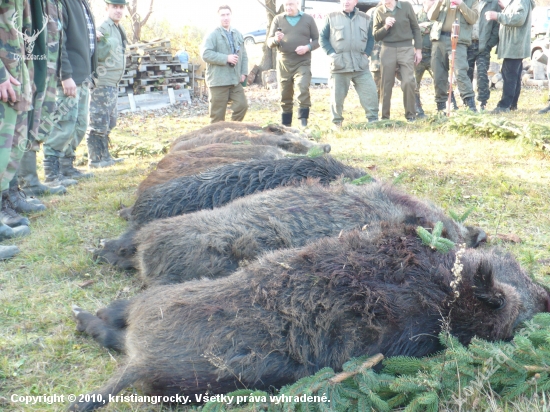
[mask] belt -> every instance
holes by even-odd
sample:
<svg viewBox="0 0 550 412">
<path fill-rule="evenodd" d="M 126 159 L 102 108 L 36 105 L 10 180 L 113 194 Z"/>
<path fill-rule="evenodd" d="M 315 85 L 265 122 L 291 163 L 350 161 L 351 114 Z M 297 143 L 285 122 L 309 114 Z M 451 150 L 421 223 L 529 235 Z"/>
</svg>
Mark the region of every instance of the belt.
<svg viewBox="0 0 550 412">
<path fill-rule="evenodd" d="M 452 33 L 450 32 L 446 32 L 442 31 L 441 34 L 443 36 L 451 36 Z"/>
<path fill-rule="evenodd" d="M 474 43 L 479 43 L 479 40 L 476 40 L 472 39 L 471 42 Z"/>
</svg>

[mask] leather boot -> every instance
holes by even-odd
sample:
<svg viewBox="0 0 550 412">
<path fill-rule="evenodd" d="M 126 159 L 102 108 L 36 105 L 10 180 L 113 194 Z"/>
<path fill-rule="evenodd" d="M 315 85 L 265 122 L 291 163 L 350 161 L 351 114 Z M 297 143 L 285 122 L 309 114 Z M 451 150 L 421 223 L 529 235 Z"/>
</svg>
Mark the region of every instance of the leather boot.
<svg viewBox="0 0 550 412">
<path fill-rule="evenodd" d="M 422 106 L 420 98 L 420 95 L 415 93 L 415 106 L 416 114 L 417 118 L 426 118 L 425 113 Z"/>
<path fill-rule="evenodd" d="M 4 224 L 13 228 L 20 226 L 29 226 L 30 222 L 27 218 L 21 216 L 14 210 L 9 198 L 9 190 L 2 191 L 2 206 L 0 212 L 0 221 Z"/>
<path fill-rule="evenodd" d="M 446 112 L 446 108 L 447 104 L 446 102 L 436 102 L 437 107 L 437 111 L 440 112 Z"/>
<path fill-rule="evenodd" d="M 292 124 L 292 120 L 293 114 L 291 113 L 287 113 L 283 112 L 282 114 L 282 118 L 281 122 L 283 126 L 291 126 Z"/>
<path fill-rule="evenodd" d="M 68 156 L 63 157 L 59 158 L 59 163 L 60 169 L 59 167 L 60 174 L 71 179 L 91 178 L 94 175 L 91 173 L 83 173 L 79 170 L 74 167 L 74 163 L 75 157 L 73 156 L 70 157 Z"/>
<path fill-rule="evenodd" d="M 106 162 L 102 160 L 103 149 L 102 138 L 96 134 L 90 133 L 87 138 L 88 158 L 88 168 L 101 168 L 110 166 L 114 164 L 114 162 Z"/>
<path fill-rule="evenodd" d="M 307 127 L 308 123 L 309 114 L 310 110 L 309 108 L 299 108 L 298 113 L 298 119 L 300 119 L 301 125 L 303 128 Z"/>
<path fill-rule="evenodd" d="M 52 186 L 56 185 L 69 186 L 79 183 L 75 180 L 66 178 L 60 174 L 59 157 L 55 156 L 50 156 L 46 155 L 43 163 L 45 175 L 45 183 Z"/>
<path fill-rule="evenodd" d="M 127 159 L 123 158 L 113 158 L 109 152 L 109 144 L 110 140 L 108 134 L 105 138 L 101 138 L 102 146 L 102 160 L 105 162 L 113 162 L 113 164 L 124 162 Z"/>
<path fill-rule="evenodd" d="M 45 205 L 38 201 L 38 199 L 34 199 L 39 202 L 33 202 L 27 201 L 27 198 L 24 192 L 17 186 L 14 188 L 10 188 L 8 191 L 9 200 L 13 209 L 18 213 L 30 213 L 42 211 L 46 209 Z"/>
<path fill-rule="evenodd" d="M 18 180 L 19 186 L 23 189 L 25 193 L 31 196 L 37 196 L 45 194 L 62 194 L 66 193 L 66 188 L 63 186 L 53 186 L 51 187 L 41 184 L 37 175 L 37 170 L 36 151 L 30 150 L 23 154 L 18 173 Z"/>
<path fill-rule="evenodd" d="M 550 112 L 550 103 L 548 106 L 542 109 L 537 112 L 539 114 L 545 114 L 549 112 Z"/>
<path fill-rule="evenodd" d="M 22 237 L 26 236 L 30 234 L 30 229 L 26 226 L 20 226 L 12 228 L 0 222 L 0 241 L 1 241 L 18 237 Z"/>
<path fill-rule="evenodd" d="M 5 260 L 9 259 L 13 257 L 19 253 L 19 249 L 15 246 L 8 246 L 0 245 L 0 260 Z"/>
<path fill-rule="evenodd" d="M 473 112 L 477 112 L 477 110 L 475 100 L 473 96 L 464 99 L 464 103 L 469 107 L 467 108 Z"/>
</svg>

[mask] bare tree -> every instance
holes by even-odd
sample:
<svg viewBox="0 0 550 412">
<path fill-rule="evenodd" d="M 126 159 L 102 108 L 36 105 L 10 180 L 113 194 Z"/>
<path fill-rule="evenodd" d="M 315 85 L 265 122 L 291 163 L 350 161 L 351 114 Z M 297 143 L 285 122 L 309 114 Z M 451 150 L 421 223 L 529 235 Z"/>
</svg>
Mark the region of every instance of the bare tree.
<svg viewBox="0 0 550 412">
<path fill-rule="evenodd" d="M 131 21 L 131 27 L 133 35 L 132 43 L 140 42 L 142 28 L 145 26 L 149 18 L 153 12 L 153 8 L 154 0 L 150 0 L 149 9 L 146 15 L 142 19 L 138 11 L 138 0 L 132 0 L 127 4 L 127 8 Z"/>
<path fill-rule="evenodd" d="M 264 41 L 263 50 L 263 55 L 260 67 L 262 71 L 266 70 L 275 69 L 276 57 L 276 50 L 268 48 Z M 267 27 L 266 36 L 269 35 L 269 31 L 271 26 L 272 21 L 276 14 L 276 0 L 265 0 L 265 4 L 262 0 L 257 1 L 265 7 L 267 15 Z"/>
</svg>

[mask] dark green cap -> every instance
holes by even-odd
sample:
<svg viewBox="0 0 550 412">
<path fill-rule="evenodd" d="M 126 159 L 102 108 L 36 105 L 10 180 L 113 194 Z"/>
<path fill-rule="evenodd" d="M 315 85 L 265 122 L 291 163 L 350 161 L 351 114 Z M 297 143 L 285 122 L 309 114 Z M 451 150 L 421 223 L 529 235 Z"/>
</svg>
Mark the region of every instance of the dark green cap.
<svg viewBox="0 0 550 412">
<path fill-rule="evenodd" d="M 124 0 L 105 0 L 106 3 L 110 4 L 123 5 L 127 5 L 127 2 Z"/>
</svg>

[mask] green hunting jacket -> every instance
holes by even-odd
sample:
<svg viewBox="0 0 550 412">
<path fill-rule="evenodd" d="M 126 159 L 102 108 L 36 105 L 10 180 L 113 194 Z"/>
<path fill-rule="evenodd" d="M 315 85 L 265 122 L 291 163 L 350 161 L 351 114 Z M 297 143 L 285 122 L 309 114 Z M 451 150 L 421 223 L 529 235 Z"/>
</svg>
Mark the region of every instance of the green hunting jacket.
<svg viewBox="0 0 550 412">
<path fill-rule="evenodd" d="M 531 32 L 531 18 L 532 10 L 535 6 L 534 0 L 512 0 L 498 15 L 497 21 L 500 23 L 499 36 L 499 43 L 497 49 L 498 59 L 506 58 L 511 59 L 522 59 L 530 56 Z"/>
<path fill-rule="evenodd" d="M 478 0 L 464 0 L 457 8 L 457 14 L 460 26 L 460 31 L 458 41 L 458 43 L 469 46 L 471 43 L 473 26 L 477 21 L 479 17 L 478 4 Z M 439 0 L 429 9 L 427 14 L 429 19 L 434 22 L 430 35 L 431 41 L 437 41 L 440 39 L 442 27 L 446 17 L 450 4 L 450 0 Z"/>
<path fill-rule="evenodd" d="M 206 83 L 208 87 L 225 86 L 232 86 L 237 85 L 240 81 L 241 75 L 248 75 L 248 59 L 242 34 L 234 28 L 230 28 L 233 38 L 235 46 L 238 50 L 237 54 L 239 57 L 238 63 L 232 68 L 227 62 L 228 55 L 233 54 L 227 37 L 224 32 L 226 30 L 220 26 L 207 36 L 202 46 L 201 51 L 202 59 L 207 63 L 206 74 Z"/>
<path fill-rule="evenodd" d="M 97 79 L 95 82 L 97 86 L 108 86 L 117 87 L 124 73 L 126 60 L 125 55 L 125 50 L 127 43 L 127 37 L 124 29 L 119 23 L 118 27 L 111 18 L 107 18 L 98 29 L 98 32 L 102 33 L 103 37 L 98 40 L 97 45 L 98 67 L 96 71 L 97 75 Z"/>
<path fill-rule="evenodd" d="M 26 0 L 14 0 L 10 1 L 2 1 L 0 8 L 0 84 L 10 79 L 10 75 L 19 81 L 21 85 L 12 85 L 16 95 L 16 101 L 11 103 L 16 111 L 29 111 L 32 105 L 32 94 L 33 94 L 31 78 L 33 65 L 32 60 L 32 50 L 26 50 L 23 34 L 32 35 L 32 29 L 31 12 L 30 3 Z"/>
<path fill-rule="evenodd" d="M 501 10 L 498 4 L 498 0 L 481 0 L 479 3 L 479 52 L 483 52 L 491 49 L 499 43 L 499 23 L 493 20 L 487 21 L 484 14 L 488 11 L 495 11 L 499 12 Z"/>
</svg>

